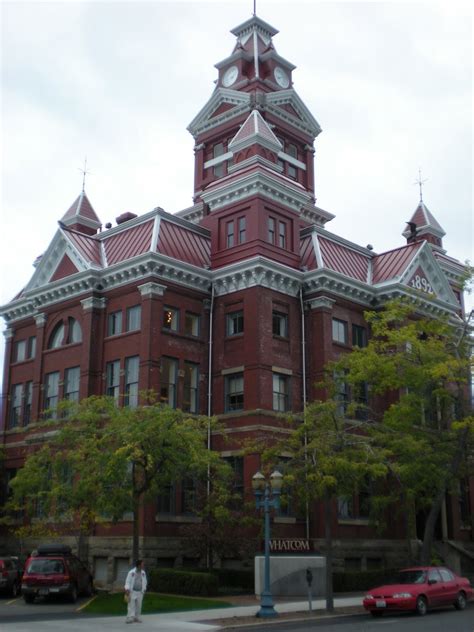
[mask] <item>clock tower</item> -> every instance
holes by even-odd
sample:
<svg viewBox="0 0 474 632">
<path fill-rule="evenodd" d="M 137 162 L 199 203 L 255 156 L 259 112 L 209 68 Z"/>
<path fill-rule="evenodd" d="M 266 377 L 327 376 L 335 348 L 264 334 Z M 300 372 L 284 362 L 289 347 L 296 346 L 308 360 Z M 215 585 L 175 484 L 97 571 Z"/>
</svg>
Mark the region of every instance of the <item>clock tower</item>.
<svg viewBox="0 0 474 632">
<path fill-rule="evenodd" d="M 323 225 L 334 216 L 315 205 L 314 180 L 314 140 L 322 130 L 293 87 L 292 74 L 295 66 L 277 53 L 272 40 L 278 31 L 258 17 L 254 16 L 231 31 L 237 39 L 232 54 L 216 64 L 218 76 L 213 94 L 188 127 L 195 140 L 195 163 L 194 206 L 179 214 L 212 230 L 211 267 L 217 267 L 257 255 L 273 259 L 292 267 L 299 267 L 299 230 L 309 224 Z"/>
</svg>

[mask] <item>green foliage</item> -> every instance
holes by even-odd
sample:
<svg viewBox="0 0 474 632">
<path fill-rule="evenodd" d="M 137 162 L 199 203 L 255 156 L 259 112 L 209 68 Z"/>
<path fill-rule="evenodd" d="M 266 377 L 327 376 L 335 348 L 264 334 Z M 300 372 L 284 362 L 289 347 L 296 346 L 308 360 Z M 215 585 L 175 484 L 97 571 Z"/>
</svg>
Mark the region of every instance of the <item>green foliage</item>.
<svg viewBox="0 0 474 632">
<path fill-rule="evenodd" d="M 380 570 L 343 572 L 333 572 L 333 582 L 334 592 L 344 593 L 347 592 L 358 592 L 367 590 L 384 584 L 390 580 L 390 577 L 394 575 L 396 571 L 384 570 Z"/>
<path fill-rule="evenodd" d="M 218 579 L 216 575 L 212 573 L 194 572 L 181 570 L 163 569 L 152 569 L 149 575 L 150 590 L 175 594 L 191 595 L 214 596 L 218 594 Z"/>
<path fill-rule="evenodd" d="M 138 554 L 138 504 L 150 496 L 154 498 L 174 481 L 189 477 L 204 480 L 209 467 L 217 467 L 220 460 L 217 454 L 206 449 L 206 439 L 209 424 L 212 431 L 215 426 L 215 420 L 185 414 L 180 411 L 165 407 L 149 399 L 148 404 L 134 408 L 118 408 L 110 397 L 90 397 L 76 404 L 67 402 L 62 404 L 58 420 L 45 422 L 42 430 L 50 432 L 48 443 L 31 454 L 11 484 L 13 495 L 8 507 L 11 512 L 25 510 L 30 517 L 62 524 L 82 533 L 88 533 L 96 522 L 119 520 L 125 512 L 133 512 L 135 521 L 134 536 L 135 554 Z"/>
</svg>

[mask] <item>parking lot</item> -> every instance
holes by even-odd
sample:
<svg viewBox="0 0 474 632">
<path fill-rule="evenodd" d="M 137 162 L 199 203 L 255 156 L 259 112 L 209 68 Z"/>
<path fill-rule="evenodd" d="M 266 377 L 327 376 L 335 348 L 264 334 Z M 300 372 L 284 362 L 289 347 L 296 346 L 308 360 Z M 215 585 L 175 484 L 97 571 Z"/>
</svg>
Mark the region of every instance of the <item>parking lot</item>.
<svg viewBox="0 0 474 632">
<path fill-rule="evenodd" d="M 79 598 L 75 604 L 70 603 L 66 599 L 56 598 L 44 598 L 38 599 L 32 604 L 26 604 L 21 596 L 14 599 L 10 596 L 0 595 L 0 621 L 4 621 L 13 617 L 22 618 L 29 615 L 36 618 L 41 618 L 49 616 L 53 616 L 70 615 L 82 608 L 90 599 L 89 597 Z"/>
</svg>

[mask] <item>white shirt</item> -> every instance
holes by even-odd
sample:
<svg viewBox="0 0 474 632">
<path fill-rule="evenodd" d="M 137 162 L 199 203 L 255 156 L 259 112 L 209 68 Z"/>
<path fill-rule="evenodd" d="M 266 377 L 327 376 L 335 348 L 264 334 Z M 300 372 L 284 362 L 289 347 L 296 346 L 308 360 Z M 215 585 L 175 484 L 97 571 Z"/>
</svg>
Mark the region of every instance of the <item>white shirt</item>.
<svg viewBox="0 0 474 632">
<path fill-rule="evenodd" d="M 137 571 L 136 567 L 128 572 L 124 586 L 125 590 L 132 591 L 133 589 L 134 582 Z M 142 588 L 141 592 L 144 593 L 147 587 L 147 579 L 145 571 L 141 569 Z"/>
</svg>

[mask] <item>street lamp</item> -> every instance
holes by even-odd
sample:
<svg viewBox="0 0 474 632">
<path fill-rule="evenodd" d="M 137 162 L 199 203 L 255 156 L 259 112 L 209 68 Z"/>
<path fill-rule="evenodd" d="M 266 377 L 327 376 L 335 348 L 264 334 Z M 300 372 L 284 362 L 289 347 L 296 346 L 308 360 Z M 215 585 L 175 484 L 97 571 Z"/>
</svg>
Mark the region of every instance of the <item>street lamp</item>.
<svg viewBox="0 0 474 632">
<path fill-rule="evenodd" d="M 264 537 L 265 547 L 264 570 L 264 588 L 261 594 L 261 604 L 260 609 L 257 613 L 256 617 L 272 617 L 277 616 L 277 612 L 275 611 L 270 587 L 270 509 L 280 507 L 280 497 L 283 477 L 280 472 L 274 471 L 270 476 L 269 482 L 259 470 L 252 478 L 252 486 L 255 496 L 257 509 L 263 508 L 264 512 Z"/>
</svg>

